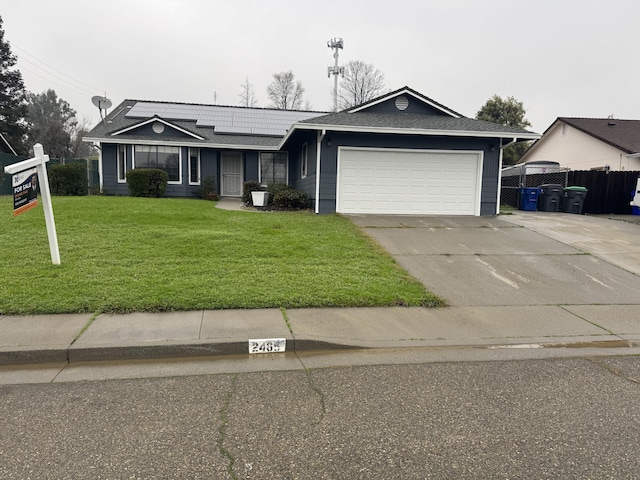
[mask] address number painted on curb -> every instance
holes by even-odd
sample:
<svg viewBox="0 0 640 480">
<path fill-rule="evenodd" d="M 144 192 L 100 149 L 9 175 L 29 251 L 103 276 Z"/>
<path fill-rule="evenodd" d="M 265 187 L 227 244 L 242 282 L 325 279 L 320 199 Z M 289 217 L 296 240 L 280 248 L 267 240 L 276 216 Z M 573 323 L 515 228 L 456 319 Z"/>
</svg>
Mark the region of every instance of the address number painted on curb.
<svg viewBox="0 0 640 480">
<path fill-rule="evenodd" d="M 248 343 L 249 345 L 249 354 L 270 353 L 285 352 L 286 344 L 286 338 L 278 338 L 276 339 L 249 339 Z"/>
</svg>

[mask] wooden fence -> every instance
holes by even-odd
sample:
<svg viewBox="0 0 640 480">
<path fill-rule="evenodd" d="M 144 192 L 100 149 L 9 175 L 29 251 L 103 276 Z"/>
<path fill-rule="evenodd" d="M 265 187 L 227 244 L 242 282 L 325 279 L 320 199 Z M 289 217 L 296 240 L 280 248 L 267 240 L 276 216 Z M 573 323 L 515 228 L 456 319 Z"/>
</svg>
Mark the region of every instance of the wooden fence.
<svg viewBox="0 0 640 480">
<path fill-rule="evenodd" d="M 612 172 L 598 171 L 568 171 L 556 178 L 550 178 L 549 174 L 535 174 L 527 175 L 524 185 L 528 187 L 535 187 L 543 184 L 554 183 L 560 184 L 564 187 L 569 186 L 582 186 L 588 188 L 588 193 L 583 205 L 583 214 L 631 214 L 631 208 L 630 203 L 637 184 L 637 180 L 640 176 L 640 171 L 616 171 Z M 518 207 L 517 185 L 513 184 L 514 178 L 502 178 L 502 203 Z"/>
</svg>

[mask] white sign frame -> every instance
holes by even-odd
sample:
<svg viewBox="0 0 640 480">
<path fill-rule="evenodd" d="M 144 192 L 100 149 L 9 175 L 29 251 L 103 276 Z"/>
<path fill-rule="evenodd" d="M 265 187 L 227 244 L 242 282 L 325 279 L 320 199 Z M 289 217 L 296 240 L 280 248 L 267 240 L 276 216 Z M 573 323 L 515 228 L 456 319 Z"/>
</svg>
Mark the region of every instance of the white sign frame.
<svg viewBox="0 0 640 480">
<path fill-rule="evenodd" d="M 49 162 L 49 156 L 44 154 L 44 150 L 42 144 L 35 144 L 33 148 L 35 157 L 3 167 L 5 172 L 12 175 L 35 167 L 38 174 L 38 178 L 42 200 L 52 262 L 55 265 L 60 265 L 61 261 L 53 212 L 48 177 L 45 163 Z"/>
</svg>

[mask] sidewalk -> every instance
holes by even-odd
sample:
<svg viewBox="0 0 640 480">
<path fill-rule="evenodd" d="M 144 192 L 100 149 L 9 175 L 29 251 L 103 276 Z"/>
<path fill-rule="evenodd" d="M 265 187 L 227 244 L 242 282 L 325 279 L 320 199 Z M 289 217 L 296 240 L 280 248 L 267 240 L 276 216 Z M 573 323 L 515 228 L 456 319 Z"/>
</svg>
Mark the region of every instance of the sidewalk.
<svg viewBox="0 0 640 480">
<path fill-rule="evenodd" d="M 119 315 L 99 315 L 93 321 L 91 315 L 74 315 L 12 316 L 0 317 L 0 365 L 8 365 L 201 356 L 249 354 L 248 339 L 286 338 L 286 351 L 306 352 L 333 349 L 376 348 L 451 348 L 455 347 L 528 348 L 598 346 L 603 347 L 622 347 L 627 354 L 640 354 L 640 305 L 575 305 L 571 306 L 456 306 L 433 309 L 396 307 L 386 308 L 347 308 L 289 309 L 284 315 L 279 309 L 198 311 L 159 313 L 138 313 Z"/>
</svg>

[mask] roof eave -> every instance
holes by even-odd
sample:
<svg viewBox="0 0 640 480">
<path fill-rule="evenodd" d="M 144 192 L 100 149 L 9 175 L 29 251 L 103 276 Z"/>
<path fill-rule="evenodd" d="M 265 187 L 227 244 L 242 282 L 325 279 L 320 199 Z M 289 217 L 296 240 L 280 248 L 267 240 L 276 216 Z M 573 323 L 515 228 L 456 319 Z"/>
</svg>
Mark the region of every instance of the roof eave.
<svg viewBox="0 0 640 480">
<path fill-rule="evenodd" d="M 330 125 L 305 123 L 303 124 L 294 124 L 280 143 L 280 147 L 284 145 L 295 130 L 326 130 L 343 132 L 389 134 L 415 135 L 432 136 L 451 136 L 470 137 L 518 139 L 515 141 L 524 141 L 540 139 L 541 135 L 536 133 L 524 132 L 500 132 L 480 131 L 458 130 L 415 129 L 409 128 L 375 127 L 356 126 Z"/>
<path fill-rule="evenodd" d="M 99 137 L 83 137 L 81 141 L 89 143 L 118 144 L 125 143 L 129 145 L 170 145 L 190 147 L 226 149 L 238 149 L 263 151 L 272 150 L 276 151 L 280 149 L 279 145 L 267 145 L 233 144 L 209 142 L 196 142 L 168 140 L 127 139 L 123 143 L 122 139 L 115 138 L 115 139 Z"/>
</svg>

